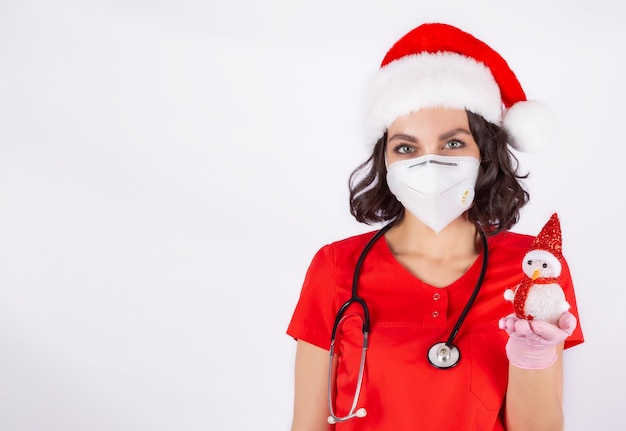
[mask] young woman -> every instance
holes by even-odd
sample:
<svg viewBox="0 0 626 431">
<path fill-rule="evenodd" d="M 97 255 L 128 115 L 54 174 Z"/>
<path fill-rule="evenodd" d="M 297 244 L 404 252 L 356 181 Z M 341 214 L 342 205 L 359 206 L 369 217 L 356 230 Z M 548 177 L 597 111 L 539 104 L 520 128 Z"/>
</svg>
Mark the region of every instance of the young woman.
<svg viewBox="0 0 626 431">
<path fill-rule="evenodd" d="M 555 323 L 517 318 L 502 294 L 520 283 L 522 260 L 536 238 L 508 231 L 518 221 L 520 209 L 528 202 L 528 194 L 518 182 L 522 178 L 508 144 L 525 151 L 539 145 L 547 137 L 545 111 L 539 104 L 528 102 L 518 81 L 502 57 L 484 43 L 458 28 L 439 23 L 419 26 L 400 39 L 387 53 L 381 68 L 368 87 L 368 122 L 374 147 L 370 158 L 351 175 L 351 212 L 359 222 L 384 224 L 381 230 L 351 237 L 322 247 L 312 261 L 287 333 L 298 340 L 295 369 L 295 398 L 292 431 L 336 430 L 563 430 L 563 386 L 562 349 L 583 342 L 571 278 L 565 260 L 558 280 L 571 307 Z"/>
</svg>

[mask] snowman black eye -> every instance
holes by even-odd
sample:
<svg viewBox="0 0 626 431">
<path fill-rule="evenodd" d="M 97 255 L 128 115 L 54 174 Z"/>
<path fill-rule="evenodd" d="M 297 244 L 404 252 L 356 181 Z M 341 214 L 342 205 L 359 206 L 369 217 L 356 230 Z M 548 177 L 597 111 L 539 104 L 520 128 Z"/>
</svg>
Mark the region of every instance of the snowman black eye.
<svg viewBox="0 0 626 431">
<path fill-rule="evenodd" d="M 543 268 L 547 268 L 548 266 L 548 264 L 547 263 L 543 263 L 542 266 Z"/>
<path fill-rule="evenodd" d="M 532 265 L 532 260 L 528 260 L 527 263 L 527 265 L 530 265 L 528 266 Z"/>
</svg>

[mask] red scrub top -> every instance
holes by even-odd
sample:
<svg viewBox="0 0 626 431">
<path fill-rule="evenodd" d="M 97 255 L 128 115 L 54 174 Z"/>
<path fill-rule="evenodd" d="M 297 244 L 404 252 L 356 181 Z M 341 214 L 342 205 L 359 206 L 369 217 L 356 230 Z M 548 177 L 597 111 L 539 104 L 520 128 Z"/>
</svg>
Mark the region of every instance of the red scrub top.
<svg viewBox="0 0 626 431">
<path fill-rule="evenodd" d="M 462 277 L 445 288 L 437 288 L 422 282 L 396 261 L 383 237 L 373 246 L 363 264 L 358 289 L 359 294 L 368 304 L 371 319 L 370 338 L 361 393 L 357 406 L 366 408 L 367 416 L 336 424 L 336 430 L 481 430 L 504 430 L 503 406 L 507 384 L 509 363 L 505 353 L 507 334 L 497 326 L 499 319 L 513 312 L 512 303 L 504 300 L 504 290 L 515 287 L 523 278 L 522 260 L 535 237 L 505 231 L 488 239 L 488 267 L 480 293 L 454 341 L 462 357 L 454 368 L 436 369 L 428 362 L 427 353 L 432 344 L 446 341 L 472 293 L 481 272 L 482 253 Z M 317 252 L 307 272 L 300 297 L 287 330 L 288 335 L 328 350 L 335 316 L 340 306 L 350 298 L 353 273 L 357 259 L 374 232 L 369 232 L 324 246 Z M 358 374 L 362 340 L 360 308 L 354 307 L 349 313 L 336 337 L 335 351 L 337 363 L 335 414 L 346 416 L 352 403 Z M 572 313 L 578 317 L 576 302 L 568 264 L 564 261 L 559 283 L 564 290 Z M 566 348 L 584 342 L 580 324 L 564 344 Z"/>
</svg>

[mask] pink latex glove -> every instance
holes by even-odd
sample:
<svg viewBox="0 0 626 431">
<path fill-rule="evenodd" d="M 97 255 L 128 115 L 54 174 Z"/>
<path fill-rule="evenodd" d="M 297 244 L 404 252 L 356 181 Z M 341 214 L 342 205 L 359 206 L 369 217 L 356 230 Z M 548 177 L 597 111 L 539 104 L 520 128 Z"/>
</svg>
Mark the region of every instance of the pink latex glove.
<svg viewBox="0 0 626 431">
<path fill-rule="evenodd" d="M 520 368 L 527 369 L 544 369 L 553 364 L 557 359 L 556 346 L 572 334 L 577 325 L 577 318 L 566 310 L 555 325 L 544 321 L 520 319 L 513 313 L 499 320 L 499 327 L 509 333 L 509 339 L 506 345 L 506 353 L 511 363 Z"/>
</svg>

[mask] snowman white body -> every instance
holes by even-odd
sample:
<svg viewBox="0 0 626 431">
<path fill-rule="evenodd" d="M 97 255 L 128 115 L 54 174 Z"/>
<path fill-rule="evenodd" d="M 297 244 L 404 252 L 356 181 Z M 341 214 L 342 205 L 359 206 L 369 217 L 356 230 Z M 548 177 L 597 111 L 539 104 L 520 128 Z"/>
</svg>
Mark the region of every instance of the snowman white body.
<svg viewBox="0 0 626 431">
<path fill-rule="evenodd" d="M 556 324 L 562 314 L 570 308 L 562 288 L 555 279 L 560 275 L 561 266 L 554 256 L 546 256 L 547 252 L 535 250 L 526 254 L 522 267 L 524 272 L 528 277 L 514 289 L 506 289 L 504 298 L 514 303 L 517 316 L 520 318 L 541 320 Z"/>
</svg>

